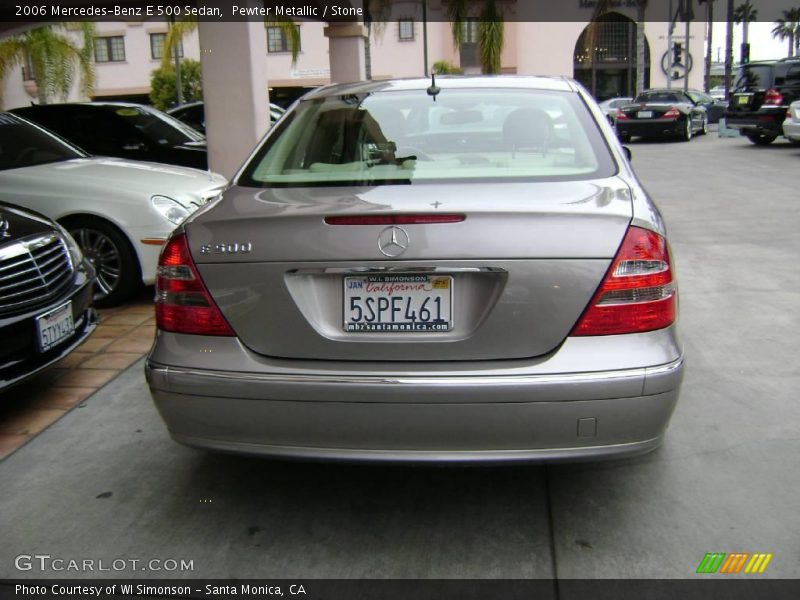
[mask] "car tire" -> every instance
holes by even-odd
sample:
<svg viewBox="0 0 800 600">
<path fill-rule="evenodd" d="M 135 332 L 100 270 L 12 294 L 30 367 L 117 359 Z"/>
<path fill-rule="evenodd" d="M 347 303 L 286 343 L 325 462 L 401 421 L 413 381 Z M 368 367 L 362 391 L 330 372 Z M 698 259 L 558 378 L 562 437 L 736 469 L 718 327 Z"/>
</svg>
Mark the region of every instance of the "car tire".
<svg viewBox="0 0 800 600">
<path fill-rule="evenodd" d="M 63 220 L 62 224 L 75 239 L 85 256 L 95 266 L 96 276 L 94 305 L 101 308 L 116 306 L 130 297 L 141 286 L 141 269 L 135 252 L 128 239 L 115 225 L 101 218 L 90 216 L 75 216 Z"/>
<path fill-rule="evenodd" d="M 680 135 L 681 141 L 688 142 L 692 140 L 693 134 L 691 118 L 687 114 L 686 123 L 686 127 Z"/>
<path fill-rule="evenodd" d="M 707 135 L 709 130 L 709 120 L 707 115 L 703 117 L 703 119 L 701 129 L 699 132 L 700 135 Z"/>
<path fill-rule="evenodd" d="M 776 136 L 770 136 L 765 134 L 755 133 L 747 133 L 746 136 L 751 143 L 761 146 L 765 146 L 771 144 L 776 138 Z"/>
</svg>

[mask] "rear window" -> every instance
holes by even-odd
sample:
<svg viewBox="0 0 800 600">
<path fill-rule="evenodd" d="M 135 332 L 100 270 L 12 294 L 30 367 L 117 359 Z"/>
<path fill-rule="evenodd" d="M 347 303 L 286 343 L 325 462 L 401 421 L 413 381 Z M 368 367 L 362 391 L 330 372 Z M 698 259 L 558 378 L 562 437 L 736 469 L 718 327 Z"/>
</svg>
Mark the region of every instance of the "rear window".
<svg viewBox="0 0 800 600">
<path fill-rule="evenodd" d="M 748 65 L 737 69 L 734 87 L 735 90 L 748 89 L 765 89 L 771 87 L 773 83 L 773 66 L 769 65 Z"/>
<path fill-rule="evenodd" d="M 577 94 L 560 92 L 498 89 L 443 89 L 434 100 L 423 91 L 393 91 L 312 99 L 300 102 L 248 164 L 239 180 L 239 185 L 261 187 L 294 187 L 324 185 L 377 185 L 456 181 L 570 180 L 612 176 L 616 168 L 595 121 Z"/>
<path fill-rule="evenodd" d="M 686 101 L 680 95 L 668 92 L 646 92 L 641 94 L 640 94 L 635 98 L 634 103 L 655 103 L 659 102 L 670 103 L 678 103 Z"/>
<path fill-rule="evenodd" d="M 119 106 L 109 105 L 104 108 L 123 119 L 129 125 L 135 128 L 148 140 L 159 145 L 181 145 L 187 143 L 204 141 L 204 137 L 196 131 L 175 118 L 158 111 L 152 111 L 144 107 L 132 106 Z"/>
</svg>

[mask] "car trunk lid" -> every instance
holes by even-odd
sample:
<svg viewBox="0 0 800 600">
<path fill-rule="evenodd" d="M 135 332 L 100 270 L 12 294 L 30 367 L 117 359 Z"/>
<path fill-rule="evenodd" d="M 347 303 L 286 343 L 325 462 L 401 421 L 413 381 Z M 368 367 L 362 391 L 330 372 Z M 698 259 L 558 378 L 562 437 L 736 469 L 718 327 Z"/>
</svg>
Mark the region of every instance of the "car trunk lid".
<svg viewBox="0 0 800 600">
<path fill-rule="evenodd" d="M 619 178 L 590 181 L 453 185 L 381 186 L 370 188 L 230 188 L 221 201 L 195 215 L 186 227 L 191 253 L 208 290 L 242 342 L 254 352 L 275 357 L 338 360 L 474 360 L 531 357 L 550 353 L 565 339 L 599 285 L 625 233 L 632 216 L 630 189 Z M 366 317 L 370 308 L 362 289 L 374 295 L 373 317 L 382 323 L 382 330 L 352 329 L 354 317 Z M 464 217 L 445 223 L 408 223 L 408 218 L 440 215 Z M 441 328 L 393 329 L 392 324 L 437 320 Z M 380 216 L 399 224 L 331 224 L 363 221 L 363 216 Z M 379 312 L 380 296 L 404 298 Z M 394 232 L 399 246 L 388 248 Z"/>
</svg>

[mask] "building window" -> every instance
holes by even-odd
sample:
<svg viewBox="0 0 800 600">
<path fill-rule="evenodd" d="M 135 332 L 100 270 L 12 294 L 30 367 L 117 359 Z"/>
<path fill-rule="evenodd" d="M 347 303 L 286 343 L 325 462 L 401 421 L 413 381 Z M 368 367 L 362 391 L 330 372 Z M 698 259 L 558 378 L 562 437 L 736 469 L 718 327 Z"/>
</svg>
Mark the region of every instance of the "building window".
<svg viewBox="0 0 800 600">
<path fill-rule="evenodd" d="M 478 44 L 478 36 L 479 20 L 475 18 L 469 18 L 461 23 L 463 37 L 462 42 L 468 44 Z"/>
<path fill-rule="evenodd" d="M 26 54 L 24 64 L 22 68 L 23 81 L 30 81 L 35 80 L 35 74 L 32 60 L 30 56 Z"/>
<path fill-rule="evenodd" d="M 95 59 L 96 63 L 115 62 L 125 61 L 125 51 L 124 36 L 110 36 L 106 37 L 95 38 Z"/>
<path fill-rule="evenodd" d="M 410 41 L 414 40 L 414 24 L 413 20 L 409 19 L 400 19 L 398 22 L 398 34 L 399 40 L 404 41 Z"/>
<path fill-rule="evenodd" d="M 291 43 L 282 27 L 275 26 L 269 26 L 267 29 L 267 46 L 268 52 L 272 53 L 291 52 Z M 298 33 L 298 52 L 300 49 L 300 27 L 296 25 Z"/>
<path fill-rule="evenodd" d="M 480 66 L 480 62 L 478 50 L 479 28 L 479 20 L 471 18 L 461 23 L 462 31 L 462 42 L 460 50 L 460 67 L 475 67 Z"/>
<path fill-rule="evenodd" d="M 159 59 L 163 58 L 164 44 L 166 40 L 166 33 L 155 33 L 150 35 L 151 59 Z M 183 50 L 182 41 L 179 41 L 178 46 L 178 56 L 182 58 L 183 56 Z"/>
</svg>

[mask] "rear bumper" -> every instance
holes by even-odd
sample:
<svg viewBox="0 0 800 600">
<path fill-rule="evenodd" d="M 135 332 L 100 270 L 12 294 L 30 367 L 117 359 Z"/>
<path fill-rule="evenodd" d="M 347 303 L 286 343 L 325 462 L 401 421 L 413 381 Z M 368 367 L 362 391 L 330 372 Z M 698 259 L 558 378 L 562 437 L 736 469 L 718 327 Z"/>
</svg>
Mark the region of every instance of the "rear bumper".
<svg viewBox="0 0 800 600">
<path fill-rule="evenodd" d="M 635 120 L 623 121 L 617 120 L 616 127 L 618 135 L 637 136 L 647 137 L 652 136 L 675 136 L 679 135 L 685 131 L 686 123 L 683 119 L 652 119 L 648 120 Z"/>
<path fill-rule="evenodd" d="M 678 398 L 684 366 L 682 355 L 666 363 L 647 367 L 570 373 L 547 373 L 517 369 L 500 372 L 355 373 L 314 372 L 306 367 L 278 372 L 235 372 L 164 365 L 154 360 L 155 350 L 145 368 L 152 395 L 173 439 L 186 445 L 221 451 L 282 457 L 397 461 L 492 461 L 597 459 L 636 455 L 652 450 L 660 443 Z M 662 339 L 669 340 L 671 336 L 663 332 Z"/>
<path fill-rule="evenodd" d="M 790 140 L 795 141 L 800 141 L 800 121 L 786 120 L 783 125 L 783 132 L 785 137 Z"/>
<path fill-rule="evenodd" d="M 733 129 L 738 129 L 743 133 L 760 134 L 772 136 L 777 136 L 781 135 L 786 112 L 786 108 L 776 107 L 773 109 L 767 109 L 749 113 L 726 113 L 726 126 Z"/>
</svg>

